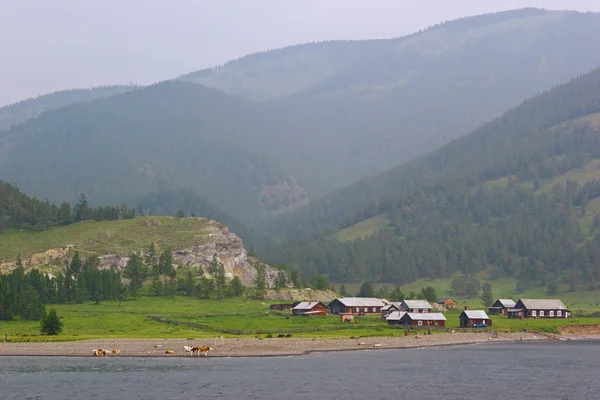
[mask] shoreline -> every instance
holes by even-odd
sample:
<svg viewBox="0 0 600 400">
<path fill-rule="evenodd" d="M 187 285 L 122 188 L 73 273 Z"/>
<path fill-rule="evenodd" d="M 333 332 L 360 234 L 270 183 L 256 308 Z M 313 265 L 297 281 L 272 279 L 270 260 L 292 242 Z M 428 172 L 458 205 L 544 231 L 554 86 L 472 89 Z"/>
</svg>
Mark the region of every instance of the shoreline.
<svg viewBox="0 0 600 400">
<path fill-rule="evenodd" d="M 519 343 L 552 340 L 545 336 L 525 332 L 501 334 L 495 337 L 489 333 L 455 333 L 411 336 L 407 337 L 373 337 L 357 339 L 317 339 L 283 338 L 258 339 L 254 338 L 226 338 L 215 343 L 215 339 L 97 339 L 69 342 L 0 342 L 0 356 L 31 357 L 94 357 L 92 353 L 94 349 L 119 350 L 119 354 L 103 356 L 107 358 L 158 357 L 193 357 L 197 358 L 224 357 L 279 357 L 308 355 L 314 353 L 367 350 L 379 351 L 405 349 L 426 348 L 493 343 Z M 183 354 L 183 345 L 209 346 L 214 349 L 206 356 L 192 356 Z M 563 336 L 564 340 L 580 341 L 585 340 L 600 340 L 600 336 L 593 335 Z M 175 354 L 165 354 L 165 350 L 172 350 Z"/>
</svg>

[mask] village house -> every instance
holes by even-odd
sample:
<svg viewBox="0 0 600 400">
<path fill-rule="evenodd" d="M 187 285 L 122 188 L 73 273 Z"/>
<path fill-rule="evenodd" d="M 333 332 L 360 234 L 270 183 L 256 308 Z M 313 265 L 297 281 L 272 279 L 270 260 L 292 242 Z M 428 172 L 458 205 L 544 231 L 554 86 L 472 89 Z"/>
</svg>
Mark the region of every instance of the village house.
<svg viewBox="0 0 600 400">
<path fill-rule="evenodd" d="M 515 307 L 516 303 L 511 299 L 497 299 L 495 303 L 490 307 L 488 307 L 488 311 L 490 315 L 505 315 L 507 314 L 507 310 Z"/>
<path fill-rule="evenodd" d="M 381 313 L 381 309 L 389 302 L 387 300 L 375 298 L 345 297 L 334 299 L 329 305 L 329 310 L 331 314 L 349 313 L 362 315 L 365 314 L 377 314 Z"/>
<path fill-rule="evenodd" d="M 460 323 L 460 327 L 464 328 L 473 327 L 479 327 L 492 326 L 492 320 L 488 316 L 484 310 L 465 310 L 459 315 Z"/>
<path fill-rule="evenodd" d="M 456 308 L 457 304 L 457 302 L 452 298 L 440 298 L 437 300 L 437 304 L 444 306 L 447 309 L 452 309 Z"/>
<path fill-rule="evenodd" d="M 385 318 L 393 312 L 396 311 L 400 311 L 400 306 L 401 302 L 391 302 L 383 306 L 381 310 L 382 318 Z"/>
<path fill-rule="evenodd" d="M 407 313 L 404 311 L 394 311 L 387 315 L 386 320 L 389 326 L 390 325 L 401 325 L 401 321 L 402 317 Z"/>
<path fill-rule="evenodd" d="M 520 299 L 513 308 L 507 310 L 508 318 L 567 318 L 571 317 L 571 311 L 567 309 L 567 308 L 561 300 L 557 299 Z"/>
<path fill-rule="evenodd" d="M 295 306 L 292 310 L 294 316 L 326 316 L 328 312 L 328 307 L 324 304 L 320 302 L 301 302 Z"/>
<path fill-rule="evenodd" d="M 419 326 L 417 327 L 426 326 L 426 327 L 437 326 L 444 327 L 446 319 L 442 313 L 416 313 L 406 312 L 400 319 L 400 325 Z"/>
<path fill-rule="evenodd" d="M 427 313 L 431 311 L 432 307 L 428 301 L 424 300 L 405 300 L 401 302 L 400 309 L 402 311 L 406 311 L 410 313 Z"/>
</svg>

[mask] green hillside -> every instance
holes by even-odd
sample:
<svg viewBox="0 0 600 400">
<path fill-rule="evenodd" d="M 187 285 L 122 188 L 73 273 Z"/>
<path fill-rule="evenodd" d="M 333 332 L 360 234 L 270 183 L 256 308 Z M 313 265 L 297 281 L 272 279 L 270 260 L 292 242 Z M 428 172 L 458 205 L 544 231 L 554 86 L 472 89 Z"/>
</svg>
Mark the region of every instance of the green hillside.
<svg viewBox="0 0 600 400">
<path fill-rule="evenodd" d="M 87 103 L 78 103 L 48 112 L 0 134 L 0 179 L 15 183 L 31 194 L 57 202 L 84 194 L 102 204 L 131 203 L 155 191 L 189 189 L 248 225 L 293 210 L 340 187 L 401 164 L 461 136 L 526 98 L 600 65 L 600 53 L 592 51 L 600 34 L 600 14 L 527 9 L 455 20 L 398 39 L 313 43 L 248 56 L 214 69 L 189 74 L 176 82 L 168 82 Z M 345 227 L 356 221 L 341 221 Z"/>
<path fill-rule="evenodd" d="M 504 115 L 425 157 L 375 177 L 361 181 L 274 222 L 269 227 L 270 236 L 280 238 L 263 250 L 272 258 L 298 264 L 307 273 L 323 273 L 337 282 L 371 280 L 393 284 L 403 284 L 425 278 L 447 278 L 459 273 L 471 275 L 487 270 L 494 279 L 513 278 L 527 288 L 543 291 L 554 285 L 573 291 L 596 290 L 600 281 L 600 214 L 597 214 L 600 191 L 597 168 L 600 162 L 600 127 L 595 123 L 600 107 L 600 68 L 524 102 Z M 355 230 L 385 215 L 389 220 L 389 227 L 364 238 L 342 242 L 331 235 Z"/>
<path fill-rule="evenodd" d="M 106 86 L 88 89 L 83 89 L 65 90 L 40 96 L 0 108 L 0 131 L 7 130 L 13 126 L 24 122 L 29 119 L 34 118 L 47 111 L 58 109 L 73 103 L 87 102 L 101 98 L 107 97 L 133 90 L 137 87 L 134 86 Z"/>
<path fill-rule="evenodd" d="M 152 241 L 160 248 L 171 246 L 174 250 L 186 248 L 199 244 L 208 239 L 205 229 L 210 221 L 204 219 L 188 218 L 182 219 L 171 217 L 156 217 L 152 216 L 118 221 L 85 221 L 40 232 L 29 231 L 6 233 L 1 235 L 0 246 L 0 261 L 16 260 L 18 253 L 23 258 L 52 249 L 70 246 L 84 255 L 94 254 L 98 255 L 109 254 L 126 254 L 146 248 Z"/>
</svg>

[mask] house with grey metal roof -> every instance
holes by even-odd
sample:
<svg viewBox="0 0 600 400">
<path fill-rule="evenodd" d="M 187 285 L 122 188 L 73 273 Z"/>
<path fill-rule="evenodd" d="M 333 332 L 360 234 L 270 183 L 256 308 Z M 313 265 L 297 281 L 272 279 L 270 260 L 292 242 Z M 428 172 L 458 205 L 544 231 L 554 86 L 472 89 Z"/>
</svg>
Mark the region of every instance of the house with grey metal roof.
<svg viewBox="0 0 600 400">
<path fill-rule="evenodd" d="M 491 315 L 506 315 L 508 309 L 514 308 L 516 304 L 512 299 L 497 299 L 495 303 L 490 307 L 488 307 L 488 313 Z"/>
<path fill-rule="evenodd" d="M 425 300 L 405 300 L 401 302 L 400 310 L 409 312 L 414 313 L 427 313 L 431 311 L 432 307 L 430 303 Z"/>
<path fill-rule="evenodd" d="M 509 318 L 567 318 L 571 317 L 571 312 L 560 299 L 520 299 L 513 308 L 508 309 L 507 312 Z"/>
<path fill-rule="evenodd" d="M 407 313 L 404 311 L 394 311 L 387 315 L 387 316 L 386 320 L 389 326 L 390 325 L 401 325 L 401 321 L 402 317 Z"/>
<path fill-rule="evenodd" d="M 424 326 L 437 326 L 444 327 L 446 319 L 442 313 L 416 313 L 406 312 L 400 319 L 400 324 L 403 325 L 415 326 L 419 327 Z"/>
<path fill-rule="evenodd" d="M 460 322 L 460 326 L 464 328 L 467 327 L 485 327 L 492 326 L 492 321 L 489 317 L 484 310 L 465 310 L 459 315 Z"/>
<path fill-rule="evenodd" d="M 329 310 L 331 314 L 349 313 L 362 315 L 365 314 L 377 314 L 381 313 L 381 309 L 389 302 L 385 299 L 353 297 L 343 297 L 333 300 L 329 305 Z"/>
<path fill-rule="evenodd" d="M 328 311 L 328 307 L 324 304 L 320 302 L 301 302 L 294 307 L 293 307 L 292 311 L 294 316 L 326 316 Z"/>
</svg>

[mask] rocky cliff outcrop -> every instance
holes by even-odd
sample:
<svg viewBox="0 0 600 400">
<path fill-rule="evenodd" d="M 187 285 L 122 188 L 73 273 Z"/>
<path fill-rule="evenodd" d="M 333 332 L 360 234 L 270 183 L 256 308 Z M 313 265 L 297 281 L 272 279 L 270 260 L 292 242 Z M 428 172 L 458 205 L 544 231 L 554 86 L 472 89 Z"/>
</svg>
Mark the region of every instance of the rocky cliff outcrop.
<svg viewBox="0 0 600 400">
<path fill-rule="evenodd" d="M 165 217 L 145 217 L 135 221 L 139 230 L 151 232 L 161 228 L 167 229 L 172 221 L 182 224 L 189 224 L 196 223 L 202 227 L 190 232 L 193 237 L 187 237 L 185 245 L 170 243 L 165 239 L 167 245 L 172 246 L 173 263 L 176 268 L 186 267 L 192 269 L 202 270 L 206 276 L 210 276 L 208 268 L 215 254 L 224 267 L 228 279 L 238 275 L 246 287 L 254 286 L 258 266 L 264 267 L 268 287 L 273 287 L 279 271 L 248 255 L 241 239 L 220 223 L 202 218 L 177 219 Z M 99 257 L 99 268 L 105 269 L 112 268 L 121 271 L 125 268 L 129 260 L 130 250 L 122 253 L 99 254 L 81 244 L 71 244 L 63 247 L 55 248 L 22 257 L 22 261 L 25 269 L 38 268 L 54 274 L 64 269 L 65 261 L 71 258 L 76 250 L 84 257 L 94 254 Z M 0 273 L 6 273 L 12 271 L 16 266 L 16 260 L 0 263 Z M 103 240 L 121 240 L 115 233 L 103 236 Z M 134 251 L 142 252 L 146 249 L 141 248 Z M 163 224 L 159 218 L 164 219 Z"/>
</svg>

